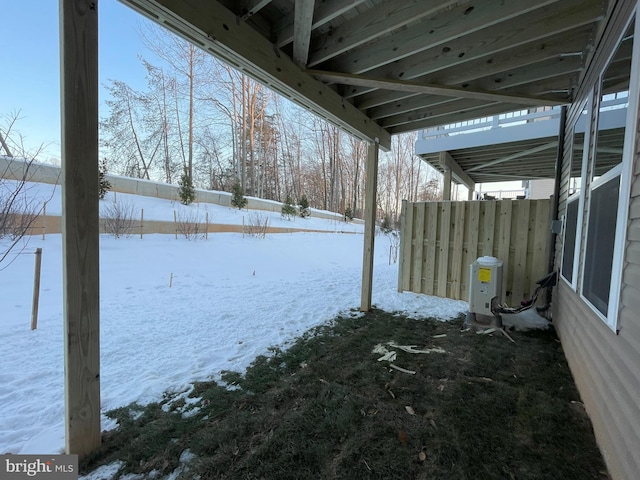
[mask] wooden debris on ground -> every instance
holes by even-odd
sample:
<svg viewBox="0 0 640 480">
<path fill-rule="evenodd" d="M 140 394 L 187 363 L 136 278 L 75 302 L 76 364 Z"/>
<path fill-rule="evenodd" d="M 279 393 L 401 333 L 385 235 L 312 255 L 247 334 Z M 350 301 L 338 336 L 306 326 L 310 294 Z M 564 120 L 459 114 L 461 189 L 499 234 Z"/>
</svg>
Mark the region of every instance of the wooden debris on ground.
<svg viewBox="0 0 640 480">
<path fill-rule="evenodd" d="M 392 363 L 391 363 L 388 365 L 392 368 L 401 372 L 413 375 L 417 374 L 416 373 L 416 371 L 405 369 L 396 365 Z"/>
<path fill-rule="evenodd" d="M 516 343 L 514 339 L 503 329 L 500 329 L 500 330 L 512 343 Z"/>
<path fill-rule="evenodd" d="M 478 334 L 480 334 L 485 335 L 493 333 L 496 331 L 496 328 L 487 328 L 489 329 L 479 330 L 475 333 Z"/>
<path fill-rule="evenodd" d="M 440 347 L 436 347 L 428 349 L 417 349 L 417 345 L 398 345 L 393 342 L 389 342 L 388 344 L 390 347 L 404 351 L 408 353 L 417 354 L 443 353 L 446 353 L 446 351 Z"/>
</svg>

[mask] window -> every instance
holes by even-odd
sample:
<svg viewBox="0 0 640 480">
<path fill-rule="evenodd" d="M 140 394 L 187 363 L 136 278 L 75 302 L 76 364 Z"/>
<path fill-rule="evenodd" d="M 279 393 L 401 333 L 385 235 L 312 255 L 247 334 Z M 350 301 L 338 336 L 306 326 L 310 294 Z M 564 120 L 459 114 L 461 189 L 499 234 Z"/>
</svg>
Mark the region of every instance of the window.
<svg viewBox="0 0 640 480">
<path fill-rule="evenodd" d="M 585 213 L 586 236 L 584 240 L 581 291 L 582 296 L 612 329 L 616 330 L 622 266 L 622 255 L 627 218 L 629 185 L 623 170 L 628 171 L 632 162 L 633 127 L 627 131 L 628 118 L 635 122 L 636 104 L 630 105 L 629 91 L 637 91 L 637 86 L 630 90 L 633 42 L 635 20 L 633 20 L 620 40 L 616 50 L 603 73 L 598 88 L 599 100 L 593 109 L 596 113 L 596 130 L 589 162 L 585 185 L 588 206 Z M 576 224 L 580 224 L 581 210 L 570 197 L 567 206 L 567 218 L 575 212 Z M 573 281 L 573 272 L 565 271 L 563 263 L 562 275 L 569 281 Z M 580 236 L 567 228 L 564 241 L 571 241 L 571 235 Z M 566 252 L 566 260 L 573 259 L 572 252 Z"/>
<path fill-rule="evenodd" d="M 568 201 L 565 216 L 565 231 L 563 245 L 563 256 L 561 274 L 569 283 L 573 283 L 573 278 L 574 262 L 576 247 L 578 212 L 578 208 L 579 204 L 577 195 L 575 195 Z"/>
<path fill-rule="evenodd" d="M 597 310 L 606 317 L 608 312 L 616 228 L 616 215 L 612 215 L 611 212 L 617 212 L 620 187 L 620 176 L 618 172 L 612 178 L 593 190 L 591 195 L 586 249 L 585 254 L 585 262 L 583 294 Z"/>
<path fill-rule="evenodd" d="M 587 152 L 588 138 L 585 134 L 588 115 L 588 110 L 585 106 L 573 125 L 572 132 L 573 139 L 569 170 L 568 199 L 565 212 L 563 250 L 561 272 L 562 277 L 573 286 L 575 282 L 576 258 L 575 252 L 579 250 L 580 226 L 578 222 L 579 207 L 582 203 L 582 198 L 580 193 L 583 158 Z"/>
</svg>

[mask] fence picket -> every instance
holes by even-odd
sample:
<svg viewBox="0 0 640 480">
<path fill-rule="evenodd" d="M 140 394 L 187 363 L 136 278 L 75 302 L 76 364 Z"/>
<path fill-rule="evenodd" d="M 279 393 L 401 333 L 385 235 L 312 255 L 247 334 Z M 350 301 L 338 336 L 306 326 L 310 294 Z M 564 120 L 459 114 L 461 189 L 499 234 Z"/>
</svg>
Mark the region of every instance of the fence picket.
<svg viewBox="0 0 640 480">
<path fill-rule="evenodd" d="M 401 233 L 402 248 L 400 261 L 399 290 L 466 300 L 468 299 L 468 267 L 478 256 L 489 255 L 498 257 L 503 263 L 503 301 L 510 304 L 519 303 L 522 298 L 530 298 L 538 280 L 545 275 L 548 251 L 550 200 L 502 200 L 501 201 L 435 202 L 407 203 Z"/>
<path fill-rule="evenodd" d="M 426 216 L 427 220 L 425 225 L 427 232 L 427 239 L 425 247 L 426 253 L 424 256 L 424 260 L 426 268 L 425 280 L 423 283 L 423 293 L 433 295 L 436 293 L 435 288 L 436 254 L 438 227 L 438 218 L 439 204 L 436 202 L 430 202 L 426 204 L 427 211 Z"/>
</svg>

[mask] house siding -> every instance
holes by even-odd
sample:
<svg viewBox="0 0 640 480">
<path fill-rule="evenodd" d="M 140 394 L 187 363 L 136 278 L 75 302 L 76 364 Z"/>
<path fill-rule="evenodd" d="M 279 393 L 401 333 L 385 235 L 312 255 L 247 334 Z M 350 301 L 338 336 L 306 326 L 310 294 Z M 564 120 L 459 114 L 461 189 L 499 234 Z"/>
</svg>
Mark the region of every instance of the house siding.
<svg viewBox="0 0 640 480">
<path fill-rule="evenodd" d="M 553 320 L 586 410 L 592 421 L 595 435 L 608 467 L 612 480 L 625 480 L 639 478 L 640 472 L 640 409 L 640 307 L 640 142 L 640 135 L 636 134 L 630 199 L 620 294 L 620 305 L 617 325 L 619 330 L 616 335 L 580 296 L 580 280 L 576 291 L 561 278 L 555 290 L 553 300 Z M 600 32 L 597 48 L 580 87 L 576 101 L 569 111 L 566 124 L 568 128 L 575 122 L 583 106 L 582 101 L 590 95 L 592 86 L 598 82 L 599 72 L 603 69 L 636 5 L 636 1 L 618 1 L 609 15 L 605 30 Z M 568 193 L 569 164 L 563 163 L 559 215 L 565 212 Z M 560 237 L 556 246 L 556 268 L 560 268 L 562 256 Z M 564 159 L 569 159 L 572 137 L 568 134 L 564 148 Z M 590 135 L 591 145 L 595 136 Z M 583 228 L 583 248 L 585 232 Z M 638 96 L 637 91 L 630 94 Z M 594 128 L 593 121 L 590 130 Z"/>
</svg>

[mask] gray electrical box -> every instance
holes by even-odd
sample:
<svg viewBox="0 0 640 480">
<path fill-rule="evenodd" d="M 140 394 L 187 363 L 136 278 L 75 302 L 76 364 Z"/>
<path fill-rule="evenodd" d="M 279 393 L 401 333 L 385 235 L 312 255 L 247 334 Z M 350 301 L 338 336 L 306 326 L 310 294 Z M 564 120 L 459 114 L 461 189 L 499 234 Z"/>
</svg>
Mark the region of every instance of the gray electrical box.
<svg viewBox="0 0 640 480">
<path fill-rule="evenodd" d="M 502 292 L 503 262 L 497 258 L 485 256 L 479 258 L 469 266 L 470 275 L 469 282 L 469 313 L 466 323 L 476 322 L 476 315 L 480 315 L 486 317 L 491 317 L 495 322 L 496 326 L 502 326 L 500 314 L 494 313 L 494 307 L 502 303 Z"/>
</svg>

